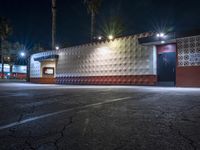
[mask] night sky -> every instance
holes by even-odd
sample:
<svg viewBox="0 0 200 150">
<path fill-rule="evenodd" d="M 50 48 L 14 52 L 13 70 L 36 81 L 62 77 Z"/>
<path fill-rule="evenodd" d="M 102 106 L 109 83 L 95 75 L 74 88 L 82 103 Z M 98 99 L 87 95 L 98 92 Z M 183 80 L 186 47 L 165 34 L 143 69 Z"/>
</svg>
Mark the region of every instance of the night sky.
<svg viewBox="0 0 200 150">
<path fill-rule="evenodd" d="M 104 0 L 97 16 L 97 29 L 101 28 L 102 24 L 114 17 L 119 18 L 123 25 L 124 29 L 123 35 L 131 34 L 155 30 L 161 30 L 165 27 L 177 31 L 181 30 L 200 29 L 200 0 L 127 0 Z M 50 48 L 51 42 L 51 0 L 0 0 L 0 16 L 6 17 L 11 21 L 13 28 L 13 33 L 11 39 L 13 41 L 18 41 L 30 47 L 36 43 L 40 43 L 43 47 Z M 82 0 L 57 0 L 57 43 L 60 44 L 71 45 L 83 43 L 89 41 L 90 25 L 90 18 L 84 5 Z"/>
</svg>

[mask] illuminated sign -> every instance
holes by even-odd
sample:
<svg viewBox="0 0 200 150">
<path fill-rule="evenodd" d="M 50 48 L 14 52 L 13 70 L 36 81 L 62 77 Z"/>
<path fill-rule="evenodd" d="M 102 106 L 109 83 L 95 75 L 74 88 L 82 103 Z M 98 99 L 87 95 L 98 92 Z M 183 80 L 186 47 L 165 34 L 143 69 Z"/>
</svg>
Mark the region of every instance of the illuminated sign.
<svg viewBox="0 0 200 150">
<path fill-rule="evenodd" d="M 6 73 L 10 72 L 10 65 L 6 64 L 4 64 L 4 72 Z M 0 72 L 2 69 L 2 64 L 0 64 Z"/>
<path fill-rule="evenodd" d="M 13 69 L 12 72 L 15 73 L 27 73 L 27 67 L 25 66 L 17 65 L 13 65 Z"/>
<path fill-rule="evenodd" d="M 176 52 L 176 45 L 174 44 L 169 44 L 165 45 L 159 45 L 157 46 L 157 50 L 158 54 L 167 53 L 172 52 Z"/>
<path fill-rule="evenodd" d="M 54 75 L 54 68 L 50 67 L 46 67 L 44 68 L 43 69 L 43 74 L 46 75 Z"/>
</svg>

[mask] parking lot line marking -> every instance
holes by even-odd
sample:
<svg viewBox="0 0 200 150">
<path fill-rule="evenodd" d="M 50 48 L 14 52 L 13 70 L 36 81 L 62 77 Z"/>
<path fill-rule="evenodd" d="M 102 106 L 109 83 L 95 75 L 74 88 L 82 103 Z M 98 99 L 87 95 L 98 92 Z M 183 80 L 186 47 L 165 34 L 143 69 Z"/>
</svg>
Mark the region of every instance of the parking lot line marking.
<svg viewBox="0 0 200 150">
<path fill-rule="evenodd" d="M 0 126 L 0 130 L 8 129 L 9 128 L 20 125 L 30 122 L 45 118 L 57 115 L 68 112 L 76 110 L 79 110 L 88 108 L 100 105 L 111 103 L 115 102 L 120 101 L 126 100 L 132 98 L 130 97 L 123 97 L 125 98 L 120 98 L 108 100 L 101 102 L 90 104 L 86 105 L 73 108 L 69 108 L 69 109 L 62 110 L 55 112 L 42 115 L 34 117 L 19 121 L 20 122 L 14 122 L 6 125 Z"/>
</svg>

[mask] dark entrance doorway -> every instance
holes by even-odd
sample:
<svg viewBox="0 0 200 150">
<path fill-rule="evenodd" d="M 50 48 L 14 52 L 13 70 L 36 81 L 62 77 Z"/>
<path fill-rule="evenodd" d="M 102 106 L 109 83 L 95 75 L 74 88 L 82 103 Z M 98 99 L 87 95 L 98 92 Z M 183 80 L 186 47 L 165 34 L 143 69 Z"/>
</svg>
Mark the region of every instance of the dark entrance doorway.
<svg viewBox="0 0 200 150">
<path fill-rule="evenodd" d="M 175 79 L 176 71 L 176 45 L 174 44 L 169 44 L 165 45 L 158 45 L 157 48 L 157 69 L 158 81 L 158 85 L 174 86 L 176 78 Z"/>
</svg>

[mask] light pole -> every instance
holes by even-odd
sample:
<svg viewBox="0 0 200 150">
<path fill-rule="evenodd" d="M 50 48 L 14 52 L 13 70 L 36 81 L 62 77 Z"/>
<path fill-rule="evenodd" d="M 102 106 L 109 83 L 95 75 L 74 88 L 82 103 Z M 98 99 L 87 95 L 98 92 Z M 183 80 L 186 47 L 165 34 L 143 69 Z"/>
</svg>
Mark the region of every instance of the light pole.
<svg viewBox="0 0 200 150">
<path fill-rule="evenodd" d="M 4 55 L 2 45 L 2 40 L 0 40 L 0 44 L 1 56 L 1 78 L 4 79 Z"/>
<path fill-rule="evenodd" d="M 27 56 L 27 70 L 26 81 L 29 82 L 30 82 L 30 55 L 29 55 L 26 53 L 22 51 L 21 53 L 20 51 L 20 57 L 22 58 L 26 58 Z"/>
</svg>

